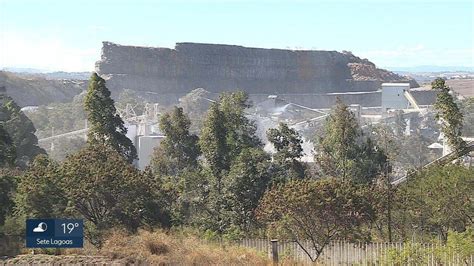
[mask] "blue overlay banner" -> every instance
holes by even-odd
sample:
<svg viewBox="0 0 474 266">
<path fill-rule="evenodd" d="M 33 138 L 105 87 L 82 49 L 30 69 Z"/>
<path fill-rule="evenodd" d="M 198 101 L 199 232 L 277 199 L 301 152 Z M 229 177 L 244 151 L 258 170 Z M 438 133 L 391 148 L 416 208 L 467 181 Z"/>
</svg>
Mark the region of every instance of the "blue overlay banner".
<svg viewBox="0 0 474 266">
<path fill-rule="evenodd" d="M 83 220 L 79 219 L 27 219 L 26 224 L 26 248 L 82 248 L 84 235 Z"/>
</svg>

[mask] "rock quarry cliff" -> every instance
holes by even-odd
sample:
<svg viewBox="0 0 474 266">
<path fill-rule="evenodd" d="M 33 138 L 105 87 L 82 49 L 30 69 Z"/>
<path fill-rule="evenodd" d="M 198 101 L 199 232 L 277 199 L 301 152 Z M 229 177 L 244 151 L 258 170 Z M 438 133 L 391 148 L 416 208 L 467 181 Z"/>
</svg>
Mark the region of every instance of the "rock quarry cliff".
<svg viewBox="0 0 474 266">
<path fill-rule="evenodd" d="M 130 46 L 119 45 L 109 42 L 103 42 L 101 59 L 96 64 L 96 71 L 107 80 L 108 87 L 115 95 L 124 89 L 131 89 L 138 92 L 159 95 L 183 95 L 196 88 L 203 88 L 212 93 L 240 89 L 252 94 L 320 94 L 340 92 L 372 92 L 378 90 L 382 82 L 410 82 L 412 87 L 418 87 L 416 81 L 389 71 L 377 68 L 374 64 L 366 59 L 362 59 L 349 52 L 306 50 L 291 50 L 250 48 L 232 45 L 226 45 L 191 43 L 177 43 L 174 49 Z"/>
</svg>

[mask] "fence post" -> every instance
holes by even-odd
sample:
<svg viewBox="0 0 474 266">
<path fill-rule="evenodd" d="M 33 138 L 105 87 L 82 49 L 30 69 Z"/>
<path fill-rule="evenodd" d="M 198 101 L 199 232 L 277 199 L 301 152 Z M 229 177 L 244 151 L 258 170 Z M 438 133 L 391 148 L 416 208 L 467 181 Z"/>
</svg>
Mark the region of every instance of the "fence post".
<svg viewBox="0 0 474 266">
<path fill-rule="evenodd" d="M 277 265 L 278 263 L 278 240 L 276 239 L 272 239 L 271 242 L 272 259 L 274 265 Z"/>
</svg>

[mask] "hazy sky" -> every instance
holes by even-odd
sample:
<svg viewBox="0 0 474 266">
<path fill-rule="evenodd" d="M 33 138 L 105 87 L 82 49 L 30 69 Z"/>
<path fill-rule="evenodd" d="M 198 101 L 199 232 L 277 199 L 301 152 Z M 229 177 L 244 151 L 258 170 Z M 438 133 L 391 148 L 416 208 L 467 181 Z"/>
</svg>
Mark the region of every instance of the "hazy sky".
<svg viewBox="0 0 474 266">
<path fill-rule="evenodd" d="M 106 40 L 126 45 L 136 45 L 174 47 L 175 42 L 195 42 L 233 44 L 254 47 L 303 49 L 348 50 L 361 57 L 367 58 L 382 67 L 430 65 L 451 66 L 474 66 L 474 48 L 473 1 L 388 1 L 363 0 L 355 1 L 344 0 L 334 1 L 188 1 L 116 0 L 112 1 L 60 0 L 0 0 L 0 67 L 28 67 L 48 70 L 89 71 L 94 70 L 94 64 L 100 57 L 101 42 Z"/>
</svg>

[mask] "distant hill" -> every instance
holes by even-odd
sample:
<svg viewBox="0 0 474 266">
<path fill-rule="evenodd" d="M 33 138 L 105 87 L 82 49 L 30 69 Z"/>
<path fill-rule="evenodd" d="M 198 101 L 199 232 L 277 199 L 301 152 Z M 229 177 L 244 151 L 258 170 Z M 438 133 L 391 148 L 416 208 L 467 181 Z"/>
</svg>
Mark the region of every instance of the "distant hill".
<svg viewBox="0 0 474 266">
<path fill-rule="evenodd" d="M 68 102 L 72 100 L 74 96 L 84 91 L 87 87 L 87 80 L 79 79 L 63 79 L 59 80 L 51 79 L 47 79 L 41 75 L 33 74 L 28 75 L 9 72 L 4 71 L 0 71 L 0 87 L 4 87 L 6 90 L 6 94 L 13 98 L 21 107 L 43 105 L 55 102 Z"/>
<path fill-rule="evenodd" d="M 58 71 L 50 72 L 43 70 L 31 68 L 3 68 L 2 71 L 15 73 L 15 75 L 28 78 L 35 77 L 39 77 L 47 79 L 68 79 L 83 80 L 87 80 L 91 77 L 91 72 L 72 72 Z"/>
<path fill-rule="evenodd" d="M 44 73 L 48 71 L 46 70 L 38 69 L 34 68 L 30 68 L 12 67 L 5 67 L 0 70 L 2 71 L 18 73 L 31 73 L 29 74 L 36 73 Z"/>
<path fill-rule="evenodd" d="M 464 66 L 434 66 L 426 65 L 426 66 L 404 67 L 385 67 L 386 69 L 397 72 L 407 72 L 411 73 L 422 72 L 474 72 L 474 67 Z"/>
<path fill-rule="evenodd" d="M 438 77 L 443 78 L 448 80 L 455 79 L 463 80 L 464 79 L 470 79 L 470 80 L 474 79 L 474 71 L 448 71 L 426 72 L 418 72 L 398 71 L 393 71 L 399 75 L 408 76 L 414 79 L 421 85 L 428 84 Z"/>
<path fill-rule="evenodd" d="M 89 80 L 90 76 L 91 76 L 91 72 L 67 72 L 60 71 L 56 72 L 42 73 L 37 74 L 47 79 L 66 79 L 85 80 Z"/>
</svg>

